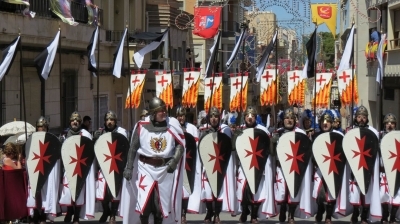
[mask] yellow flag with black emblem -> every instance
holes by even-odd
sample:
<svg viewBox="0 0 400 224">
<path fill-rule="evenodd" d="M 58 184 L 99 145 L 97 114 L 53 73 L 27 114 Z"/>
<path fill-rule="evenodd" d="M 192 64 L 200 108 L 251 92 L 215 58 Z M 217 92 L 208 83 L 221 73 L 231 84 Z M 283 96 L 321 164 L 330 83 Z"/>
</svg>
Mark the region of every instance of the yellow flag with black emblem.
<svg viewBox="0 0 400 224">
<path fill-rule="evenodd" d="M 312 20 L 312 22 L 318 25 L 325 23 L 335 38 L 336 30 L 337 4 L 321 4 L 317 3 L 315 4 L 311 4 Z"/>
</svg>

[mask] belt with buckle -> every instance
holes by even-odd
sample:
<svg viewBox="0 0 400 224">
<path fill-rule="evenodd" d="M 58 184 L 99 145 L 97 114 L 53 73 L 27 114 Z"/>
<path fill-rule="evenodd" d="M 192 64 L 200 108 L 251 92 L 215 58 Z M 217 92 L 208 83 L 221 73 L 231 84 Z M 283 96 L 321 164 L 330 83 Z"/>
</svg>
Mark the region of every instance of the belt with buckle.
<svg viewBox="0 0 400 224">
<path fill-rule="evenodd" d="M 148 157 L 143 155 L 139 155 L 139 160 L 144 163 L 147 164 L 151 165 L 155 167 L 165 166 L 165 164 L 171 160 L 171 158 L 153 157 Z"/>
</svg>

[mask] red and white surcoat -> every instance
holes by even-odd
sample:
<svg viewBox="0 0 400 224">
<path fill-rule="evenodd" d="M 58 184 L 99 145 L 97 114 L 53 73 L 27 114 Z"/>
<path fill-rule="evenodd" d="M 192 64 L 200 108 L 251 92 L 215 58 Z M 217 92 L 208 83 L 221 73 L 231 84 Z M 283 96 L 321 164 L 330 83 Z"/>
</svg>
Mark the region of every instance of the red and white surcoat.
<svg viewBox="0 0 400 224">
<path fill-rule="evenodd" d="M 95 217 L 95 187 L 96 189 L 95 183 L 96 169 L 97 163 L 94 161 L 86 178 L 86 181 L 83 189 L 82 189 L 78 198 L 75 202 L 75 206 L 82 206 L 80 216 L 80 218 L 85 219 L 90 219 Z M 59 202 L 60 206 L 69 206 L 73 204 L 70 190 L 68 185 L 68 181 L 65 171 L 64 174 L 62 184 L 61 196 Z M 82 129 L 80 135 L 92 139 L 91 135 L 87 130 Z"/>
<path fill-rule="evenodd" d="M 160 208 L 164 218 L 162 223 L 180 223 L 181 213 L 182 185 L 182 177 L 184 155 L 178 165 L 174 173 L 167 173 L 167 166 L 163 166 L 155 167 L 149 164 L 144 163 L 139 160 L 140 155 L 148 157 L 158 157 L 167 159 L 173 157 L 175 153 L 175 148 L 176 144 L 185 145 L 184 135 L 178 121 L 174 118 L 169 117 L 167 120 L 168 126 L 167 131 L 159 132 L 150 132 L 144 126 L 150 122 L 142 121 L 138 122 L 135 128 L 138 130 L 140 145 L 135 158 L 134 167 L 132 174 L 132 180 L 128 181 L 124 178 L 121 198 L 120 209 L 120 215 L 123 217 L 124 223 L 140 223 L 138 214 L 142 214 L 149 201 L 150 194 L 153 188 L 157 188 L 160 204 Z"/>
</svg>

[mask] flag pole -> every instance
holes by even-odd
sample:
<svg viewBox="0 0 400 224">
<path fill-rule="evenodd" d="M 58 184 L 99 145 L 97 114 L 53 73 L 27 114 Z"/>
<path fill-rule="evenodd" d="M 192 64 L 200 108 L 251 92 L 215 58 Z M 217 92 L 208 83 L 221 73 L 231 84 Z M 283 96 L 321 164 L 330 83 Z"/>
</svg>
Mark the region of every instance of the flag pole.
<svg viewBox="0 0 400 224">
<path fill-rule="evenodd" d="M 238 117 L 237 122 L 236 122 L 239 129 L 242 123 L 242 120 L 244 120 L 243 105 L 243 77 L 245 73 L 245 58 L 244 54 L 245 50 L 245 40 L 243 40 L 242 51 L 242 61 L 241 66 L 244 66 L 240 69 L 239 73 L 241 77 L 241 81 L 240 86 L 241 84 L 240 102 L 240 108 L 238 108 Z M 241 23 L 242 28 L 244 31 L 248 29 L 248 21 L 243 21 L 242 25 Z"/>
<path fill-rule="evenodd" d="M 207 114 L 209 115 L 210 113 L 212 102 L 214 89 L 215 79 L 215 75 L 214 64 L 215 60 L 217 57 L 219 50 L 219 40 L 217 39 L 217 43 L 218 43 L 213 50 L 217 52 L 214 54 L 214 58 L 211 58 L 213 66 L 212 71 L 213 69 L 212 76 L 212 84 L 211 88 L 210 101 Z M 221 38 L 220 35 L 221 30 L 220 29 L 217 35 L 219 36 L 217 38 Z M 209 122 L 207 122 L 207 127 L 208 129 Z M 206 70 L 206 74 L 207 76 L 207 72 Z"/>
<path fill-rule="evenodd" d="M 27 141 L 27 129 L 26 112 L 25 96 L 24 81 L 23 71 L 22 56 L 22 41 L 20 29 L 19 30 L 19 35 L 20 39 L 19 41 L 20 59 L 20 87 L 22 91 L 22 93 L 20 99 L 22 99 L 22 104 L 19 105 L 21 105 L 20 108 L 23 106 L 23 110 L 25 126 L 25 141 Z M 21 118 L 23 117 L 21 116 L 20 116 Z"/>
<path fill-rule="evenodd" d="M 129 25 L 129 21 L 128 20 L 126 24 L 127 34 L 126 41 L 127 47 L 127 51 L 126 49 L 127 55 L 127 59 L 128 73 L 129 87 L 128 85 L 129 90 L 130 106 L 129 111 L 130 115 L 130 119 L 131 121 L 129 125 L 129 130 L 131 130 L 133 126 L 133 114 L 131 96 L 130 98 L 131 91 L 131 87 L 130 83 L 131 77 L 130 66 L 129 49 L 129 33 L 128 29 Z M 135 118 L 136 116 L 136 109 L 135 111 Z M 128 4 L 130 4 L 129 2 Z"/>
<path fill-rule="evenodd" d="M 313 66 L 314 74 L 314 92 L 313 90 L 314 96 L 314 100 L 313 105 L 314 109 L 314 116 L 313 120 L 314 124 L 315 124 L 316 112 L 316 88 L 317 76 L 315 59 L 315 53 L 317 52 L 312 52 L 312 53 L 314 56 L 314 58 L 311 59 L 314 60 Z M 315 40 L 316 42 L 317 38 L 316 39 L 318 25 L 316 25 L 318 23 L 315 23 L 316 27 L 315 25 L 315 38 L 313 37 Z M 315 49 L 314 47 L 317 43 L 313 41 L 314 46 L 312 46 L 312 49 L 315 50 L 316 50 L 316 46 Z M 316 125 L 313 126 L 314 129 Z"/>
<path fill-rule="evenodd" d="M 276 78 L 275 82 L 277 82 L 277 91 L 275 92 L 277 100 L 276 99 L 276 104 L 278 104 L 278 95 L 279 90 L 278 81 L 278 76 L 281 74 L 278 74 L 278 45 L 279 41 L 277 36 L 275 42 L 275 74 Z M 274 121 L 274 127 L 275 131 L 277 127 L 277 119 L 278 117 L 275 109 L 276 107 L 276 105 L 275 105 L 271 108 L 273 109 Z M 275 32 L 277 33 L 278 31 L 278 25 Z"/>
<path fill-rule="evenodd" d="M 379 131 L 383 129 L 384 128 L 383 125 L 383 93 L 382 89 L 383 85 L 383 74 L 384 76 L 383 70 L 383 65 L 382 67 L 382 69 L 379 69 L 380 73 L 380 82 L 378 86 L 379 86 L 379 97 L 380 95 L 379 104 L 379 126 L 378 124 L 379 129 L 378 129 Z M 382 35 L 383 29 L 382 31 L 381 29 L 381 37 Z M 380 46 L 380 43 L 378 46 L 383 48 L 383 46 Z M 383 56 L 382 58 L 382 64 L 383 64 Z M 383 52 L 381 53 L 384 53 L 384 49 L 382 49 Z"/>
<path fill-rule="evenodd" d="M 352 63 L 352 71 L 351 88 L 352 100 L 351 104 L 352 104 L 350 112 L 351 114 L 350 118 L 351 117 L 350 121 L 351 123 L 351 127 L 353 127 L 354 120 L 353 116 L 354 100 L 354 77 L 355 73 L 354 68 L 355 68 L 354 63 L 354 34 L 353 32 L 352 41 L 353 41 L 352 44 Z M 354 17 L 353 15 L 352 26 L 354 26 L 355 22 Z"/>
<path fill-rule="evenodd" d="M 100 73 L 99 69 L 100 59 L 100 32 L 101 20 L 100 22 L 101 17 L 99 16 L 98 15 L 97 29 L 98 27 L 97 45 L 97 61 L 96 66 L 97 74 L 97 81 L 96 85 L 97 85 L 96 91 L 97 99 L 96 97 L 97 103 L 96 113 L 97 115 L 97 121 L 96 119 L 97 128 L 100 128 L 100 101 L 99 97 L 100 79 Z"/>
<path fill-rule="evenodd" d="M 59 24 L 59 30 L 60 34 L 58 46 L 59 60 L 59 71 L 60 79 L 59 77 L 60 95 L 60 121 L 61 133 L 63 133 L 64 128 L 63 124 L 64 120 L 63 121 L 64 113 L 64 106 L 62 82 L 62 75 L 61 58 L 61 31 L 60 22 L 58 22 Z M 64 98 L 65 100 L 65 97 Z"/>
</svg>

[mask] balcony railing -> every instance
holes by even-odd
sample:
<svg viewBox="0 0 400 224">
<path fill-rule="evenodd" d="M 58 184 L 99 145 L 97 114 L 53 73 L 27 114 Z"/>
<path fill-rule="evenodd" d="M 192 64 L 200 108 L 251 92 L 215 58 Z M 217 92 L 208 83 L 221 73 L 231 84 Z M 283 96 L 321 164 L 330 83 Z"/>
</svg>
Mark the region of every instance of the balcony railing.
<svg viewBox="0 0 400 224">
<path fill-rule="evenodd" d="M 400 49 L 400 38 L 395 38 L 397 39 L 391 39 L 390 41 L 391 49 Z"/>
<path fill-rule="evenodd" d="M 37 16 L 51 18 L 58 18 L 50 9 L 50 1 L 46 0 L 29 0 L 30 5 L 29 10 L 35 12 Z M 76 22 L 83 23 L 88 23 L 88 12 L 86 4 L 78 3 L 80 2 L 71 1 L 71 14 Z M 25 5 L 12 4 L 0 1 L 0 11 L 15 13 L 22 13 L 26 7 Z M 103 18 L 103 10 L 99 8 L 98 17 L 102 22 Z"/>
</svg>

